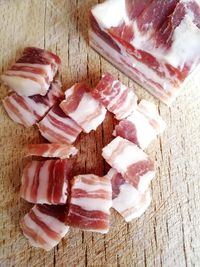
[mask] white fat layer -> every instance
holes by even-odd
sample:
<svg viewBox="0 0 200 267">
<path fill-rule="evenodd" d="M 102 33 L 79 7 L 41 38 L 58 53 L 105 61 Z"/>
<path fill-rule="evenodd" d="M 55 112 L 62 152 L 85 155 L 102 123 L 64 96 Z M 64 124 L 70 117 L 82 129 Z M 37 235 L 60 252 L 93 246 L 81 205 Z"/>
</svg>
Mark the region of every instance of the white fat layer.
<svg viewBox="0 0 200 267">
<path fill-rule="evenodd" d="M 67 196 L 67 191 L 68 185 L 66 181 L 64 181 L 62 189 L 62 195 L 60 199 L 60 204 L 66 204 L 68 195 Z"/>
<path fill-rule="evenodd" d="M 23 97 L 26 102 L 32 111 L 36 112 L 39 116 L 43 116 L 49 109 L 49 106 L 48 106 L 43 103 L 38 103 L 31 99 L 32 98 L 26 97 L 27 98 Z"/>
<path fill-rule="evenodd" d="M 107 162 L 119 172 L 123 174 L 125 174 L 129 166 L 139 161 L 145 160 L 148 158 L 146 154 L 134 144 L 129 141 L 124 139 L 120 137 L 116 137 L 112 142 L 105 147 L 104 146 L 102 155 Z M 121 148 L 119 152 L 120 153 L 116 153 L 116 149 L 118 148 L 119 145 Z"/>
<path fill-rule="evenodd" d="M 27 78 L 18 77 L 16 76 L 12 76 L 2 75 L 1 78 L 3 82 L 15 91 L 17 92 L 17 94 L 24 96 L 29 96 L 37 94 L 40 94 L 45 95 L 46 93 L 46 89 L 45 91 L 42 89 L 40 84 L 34 81 Z"/>
<path fill-rule="evenodd" d="M 73 189 L 81 189 L 85 191 L 90 192 L 94 191 L 95 194 L 95 191 L 100 190 L 105 190 L 107 192 L 111 192 L 111 185 L 107 183 L 102 183 L 99 181 L 95 184 L 89 184 L 85 183 L 80 180 L 76 180 L 75 184 L 73 185 Z"/>
<path fill-rule="evenodd" d="M 95 199 L 85 197 L 73 198 L 72 196 L 71 201 L 71 203 L 80 207 L 85 210 L 92 211 L 100 211 L 109 214 L 109 209 L 111 208 L 112 204 L 112 200 L 93 198 Z"/>
<path fill-rule="evenodd" d="M 24 124 L 23 119 L 22 121 L 21 116 L 18 116 L 7 104 L 7 102 L 10 102 L 9 97 L 6 97 L 5 101 L 4 99 L 3 101 L 4 109 L 5 107 L 6 111 L 11 119 L 16 122 L 22 124 Z M 30 121 L 27 125 L 27 122 L 24 126 L 28 127 L 31 122 Z"/>
<path fill-rule="evenodd" d="M 138 190 L 142 193 L 144 193 L 147 189 L 150 183 L 155 176 L 155 171 L 150 171 L 145 174 L 146 175 L 140 176 L 140 178 L 138 186 Z"/>
<path fill-rule="evenodd" d="M 110 179 L 111 180 L 118 172 L 113 168 L 111 168 L 106 175 L 106 177 Z"/>
<path fill-rule="evenodd" d="M 126 222 L 130 222 L 132 220 L 141 216 L 147 209 L 150 205 L 151 201 L 151 194 L 149 190 L 147 191 L 142 195 L 141 196 L 140 201 L 136 204 L 138 205 L 133 206 L 133 208 L 130 213 L 125 216 L 125 220 Z"/>
<path fill-rule="evenodd" d="M 52 230 L 57 233 L 62 237 L 68 232 L 69 228 L 69 227 L 65 225 L 65 224 L 54 217 L 51 216 L 46 214 L 39 211 L 35 205 L 33 208 L 34 214 L 42 221 Z"/>
<path fill-rule="evenodd" d="M 37 192 L 37 202 L 38 204 L 42 204 L 46 203 L 47 204 L 51 204 L 51 202 L 48 202 L 47 194 L 48 190 L 49 182 L 49 175 L 50 175 L 49 171 L 49 167 L 51 163 L 51 161 L 46 161 L 43 165 L 40 170 L 39 177 L 39 184 Z"/>
<path fill-rule="evenodd" d="M 62 159 L 69 158 L 71 156 L 73 156 L 77 154 L 78 153 L 78 149 L 72 146 L 71 147 L 68 145 L 62 145 L 62 146 L 56 149 L 55 151 L 51 152 L 51 148 L 49 148 L 44 154 L 43 152 L 43 157 L 57 157 Z"/>
<path fill-rule="evenodd" d="M 99 4 L 92 8 L 92 13 L 95 18 L 100 26 L 103 28 L 106 28 L 115 27 L 122 23 L 124 20 L 125 19 L 127 20 L 126 10 L 125 5 L 125 1 L 123 0 L 108 0 L 104 2 L 100 4 Z"/>
<path fill-rule="evenodd" d="M 106 109 L 96 100 L 89 94 L 87 93 L 85 93 L 82 98 L 77 108 L 74 112 L 70 113 L 69 116 L 77 122 L 83 129 L 86 133 L 88 133 L 92 130 L 96 130 L 96 129 L 103 121 L 105 117 L 106 111 Z M 98 114 L 98 116 L 93 117 L 93 114 L 98 110 L 100 110 L 100 114 Z M 92 117 L 91 119 L 89 118 Z"/>
</svg>

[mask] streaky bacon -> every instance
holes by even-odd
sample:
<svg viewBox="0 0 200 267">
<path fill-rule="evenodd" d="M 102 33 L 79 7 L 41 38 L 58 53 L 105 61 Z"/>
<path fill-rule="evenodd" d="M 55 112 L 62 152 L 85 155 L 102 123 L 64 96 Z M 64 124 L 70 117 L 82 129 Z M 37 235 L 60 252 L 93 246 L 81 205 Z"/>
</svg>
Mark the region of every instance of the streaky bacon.
<svg viewBox="0 0 200 267">
<path fill-rule="evenodd" d="M 69 202 L 69 210 L 66 218 L 66 222 L 69 226 L 76 227 L 84 230 L 103 233 L 107 233 L 109 229 L 109 221 L 110 209 L 112 205 L 112 195 L 111 184 L 110 180 L 106 177 L 99 177 L 95 175 L 91 174 L 81 175 L 75 176 L 72 183 L 71 192 L 71 196 Z"/>
<path fill-rule="evenodd" d="M 67 143 L 72 144 L 70 143 L 76 142 L 75 141 L 82 130 L 76 122 L 69 117 L 62 111 L 58 105 L 55 105 L 42 120 L 38 123 L 38 127 L 40 132 L 42 136 L 50 142 L 55 143 Z"/>
<path fill-rule="evenodd" d="M 51 250 L 52 248 L 56 246 L 67 233 L 69 228 L 65 223 L 65 214 L 66 206 L 61 206 L 35 205 L 25 217 L 21 220 L 20 225 L 24 235 L 28 240 L 31 246 L 41 248 L 47 251 Z"/>
<path fill-rule="evenodd" d="M 105 117 L 106 113 L 106 109 L 95 99 L 94 99 L 88 91 L 90 90 L 86 84 L 84 83 L 77 83 L 72 86 L 72 87 L 65 91 L 65 98 L 66 99 L 61 102 L 60 107 L 63 111 L 64 113 L 70 117 L 82 128 L 84 132 L 88 133 L 92 130 L 96 130 L 96 129 L 103 121 Z"/>
<path fill-rule="evenodd" d="M 111 168 L 109 172 L 108 172 L 106 176 L 111 180 L 112 186 L 112 207 L 124 217 L 125 221 L 129 222 L 134 219 L 140 217 L 146 210 L 149 206 L 151 202 L 151 196 L 149 188 L 148 190 L 143 193 L 142 193 L 133 186 L 127 182 L 125 180 L 122 175 L 115 170 L 116 169 Z"/>
<path fill-rule="evenodd" d="M 127 87 L 118 80 L 114 78 L 111 74 L 107 73 L 105 73 L 100 81 L 91 93 L 94 98 L 95 98 L 111 112 L 115 114 L 116 119 L 120 120 L 129 116 L 135 109 L 137 105 L 137 97 L 132 90 Z"/>
<path fill-rule="evenodd" d="M 46 143 L 44 144 L 31 144 L 27 145 L 26 150 L 26 156 L 36 156 L 45 157 L 56 158 L 65 159 L 75 155 L 78 153 L 78 149 L 75 147 L 69 144 L 55 144 L 57 143 L 50 144 Z"/>
<path fill-rule="evenodd" d="M 67 200 L 68 194 L 68 183 L 71 175 L 72 165 L 69 161 L 65 159 L 66 160 L 53 160 L 33 161 L 28 164 L 23 171 L 21 188 L 20 189 L 20 196 L 27 201 L 32 203 L 41 204 L 65 204 Z"/>
<path fill-rule="evenodd" d="M 25 127 L 29 127 L 35 124 L 41 120 L 53 105 L 59 102 L 63 97 L 63 93 L 61 89 L 61 83 L 58 81 L 52 82 L 49 90 L 45 96 L 37 95 L 31 96 L 29 97 L 21 96 L 15 93 L 13 93 L 9 96 L 5 97 L 3 100 L 3 104 L 6 111 L 9 116 L 12 120 L 25 126 Z"/>
<path fill-rule="evenodd" d="M 40 48 L 32 47 L 25 48 L 21 57 L 17 61 L 10 69 L 5 72 L 5 74 L 1 76 L 3 82 L 7 85 L 18 94 L 22 96 L 30 96 L 38 94 L 42 95 L 46 94 L 49 88 L 51 82 L 52 82 L 55 75 L 61 62 L 59 57 L 53 53 Z"/>
<path fill-rule="evenodd" d="M 141 100 L 141 101 L 138 105 L 134 113 L 132 114 L 124 120 L 121 120 L 118 125 L 117 124 L 113 133 L 114 136 L 120 136 L 134 143 L 140 147 L 140 148 L 144 149 L 155 139 L 157 135 L 162 133 L 164 130 L 166 126 L 166 124 L 161 117 L 158 112 L 155 105 L 154 104 L 150 102 L 145 100 Z"/>
<path fill-rule="evenodd" d="M 120 137 L 116 137 L 113 141 L 103 148 L 102 153 L 103 158 L 107 161 L 109 165 L 117 170 L 124 177 L 125 181 L 129 183 L 137 189 L 142 193 L 146 191 L 151 181 L 155 177 L 154 161 L 150 160 L 146 153 L 143 152 L 138 146 L 127 140 Z"/>
</svg>

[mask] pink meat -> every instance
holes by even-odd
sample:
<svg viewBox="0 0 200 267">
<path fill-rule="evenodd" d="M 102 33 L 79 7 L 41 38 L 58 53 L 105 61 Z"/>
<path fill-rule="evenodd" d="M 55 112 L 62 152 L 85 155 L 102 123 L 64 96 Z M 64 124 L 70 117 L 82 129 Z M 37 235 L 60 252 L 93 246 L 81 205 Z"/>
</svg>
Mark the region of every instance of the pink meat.
<svg viewBox="0 0 200 267">
<path fill-rule="evenodd" d="M 64 112 L 58 107 L 60 106 L 54 106 L 38 125 L 39 130 L 43 137 L 47 139 L 49 142 L 56 143 L 67 143 L 72 144 L 70 143 L 76 142 L 75 141 L 82 130 L 75 121 L 73 121 L 70 117 L 66 116 Z"/>
<path fill-rule="evenodd" d="M 35 124 L 41 120 L 53 105 L 57 103 L 62 99 L 63 95 L 63 93 L 61 89 L 61 84 L 57 81 L 52 83 L 48 92 L 45 96 L 37 95 L 32 96 L 28 97 L 21 96 L 15 93 L 11 94 L 11 95 L 4 98 L 3 103 L 5 109 L 7 113 L 12 120 L 25 126 L 25 127 L 29 127 Z"/>
<path fill-rule="evenodd" d="M 126 8 L 129 18 L 132 20 L 140 16 L 138 15 L 142 15 L 141 14 L 148 6 L 153 0 L 125 0 L 126 4 Z"/>
<path fill-rule="evenodd" d="M 48 160 L 46 161 L 33 161 L 25 167 L 22 178 L 22 182 L 20 192 L 21 197 L 30 202 L 38 204 L 65 204 L 67 200 L 68 191 L 68 180 L 69 180 L 72 167 L 70 163 L 66 160 Z"/>
<path fill-rule="evenodd" d="M 109 229 L 109 221 L 110 209 L 112 205 L 112 193 L 110 180 L 106 177 L 99 177 L 92 174 L 82 175 L 75 176 L 72 183 L 71 192 L 71 197 L 69 201 L 69 210 L 67 215 L 66 222 L 69 226 L 76 227 L 84 230 L 103 233 L 107 233 Z"/>
<path fill-rule="evenodd" d="M 78 151 L 74 146 L 67 144 L 59 144 L 53 143 L 55 144 L 31 144 L 27 145 L 26 150 L 26 156 L 38 156 L 43 157 L 58 158 L 65 159 L 70 157 L 76 155 Z"/>
<path fill-rule="evenodd" d="M 39 205 L 35 205 L 25 217 L 21 220 L 20 224 L 24 235 L 32 246 L 42 248 L 47 251 L 50 250 L 59 243 L 64 236 L 65 236 L 69 229 L 69 227 L 65 225 L 65 214 L 66 206 L 57 206 Z"/>
</svg>

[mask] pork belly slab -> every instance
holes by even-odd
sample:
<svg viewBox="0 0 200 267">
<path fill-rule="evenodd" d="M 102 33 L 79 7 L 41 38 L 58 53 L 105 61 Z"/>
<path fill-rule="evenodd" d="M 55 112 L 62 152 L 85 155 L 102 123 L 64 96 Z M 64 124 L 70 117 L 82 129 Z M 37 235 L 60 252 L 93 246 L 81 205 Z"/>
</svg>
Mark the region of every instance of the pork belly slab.
<svg viewBox="0 0 200 267">
<path fill-rule="evenodd" d="M 65 223 L 65 212 L 66 208 L 65 206 L 61 206 L 35 205 L 30 211 L 29 213 L 25 215 L 23 219 L 21 220 L 20 225 L 24 235 L 28 240 L 31 246 L 41 248 L 47 251 L 51 250 L 52 248 L 56 246 L 67 233 L 69 228 Z"/>
<path fill-rule="evenodd" d="M 95 98 L 111 112 L 114 114 L 116 119 L 120 120 L 125 118 L 129 116 L 135 109 L 137 105 L 137 97 L 134 93 L 134 91 L 127 87 L 118 80 L 108 73 L 104 73 L 100 81 L 94 89 L 91 94 Z"/>
<path fill-rule="evenodd" d="M 132 185 L 125 181 L 125 180 L 122 175 L 115 170 L 116 169 L 111 168 L 109 172 L 105 175 L 111 179 L 112 187 L 112 207 L 123 216 L 126 222 L 129 222 L 136 218 L 140 217 L 146 210 L 149 206 L 151 202 L 151 196 L 150 191 L 148 188 L 143 194 Z"/>
<path fill-rule="evenodd" d="M 70 117 L 82 128 L 84 132 L 88 133 L 92 130 L 96 130 L 97 127 L 102 123 L 104 119 L 106 114 L 106 110 L 100 102 L 99 102 L 94 98 L 92 96 L 88 87 L 85 83 L 77 83 L 67 90 L 65 92 L 65 98 L 66 99 L 61 102 L 60 107 L 63 111 L 64 113 Z"/>
<path fill-rule="evenodd" d="M 197 0 L 168 0 L 158 1 L 154 0 L 150 1 L 108 0 L 93 7 L 91 11 L 91 28 L 89 32 L 90 43 L 93 48 L 102 55 L 123 72 L 138 83 L 155 96 L 167 104 L 171 104 L 187 81 L 200 69 L 200 2 Z"/>
<path fill-rule="evenodd" d="M 29 127 L 35 124 L 41 120 L 50 109 L 53 105 L 60 101 L 63 97 L 63 93 L 61 89 L 61 83 L 58 81 L 51 83 L 50 88 L 45 96 L 37 95 L 32 96 L 28 97 L 18 95 L 17 93 L 13 93 L 9 96 L 8 96 L 3 99 L 3 104 L 6 111 L 8 115 L 12 120 L 25 126 L 25 127 Z"/>
<path fill-rule="evenodd" d="M 166 126 L 166 124 L 159 114 L 154 104 L 150 102 L 145 100 L 141 100 L 133 114 L 132 114 L 125 119 L 120 121 L 118 125 L 117 124 L 113 133 L 114 136 L 120 136 L 134 143 L 140 147 L 141 149 L 145 149 L 156 137 L 157 135 L 161 134 L 164 130 Z"/>
<path fill-rule="evenodd" d="M 27 201 L 32 203 L 41 204 L 66 204 L 67 199 L 68 195 L 68 185 L 71 174 L 72 167 L 71 163 L 67 160 L 45 160 L 41 161 L 33 161 L 26 166 L 23 172 L 21 185 L 20 192 L 20 196 Z"/>
<path fill-rule="evenodd" d="M 61 61 L 59 57 L 53 53 L 40 48 L 32 47 L 25 48 L 21 57 L 17 61 L 14 65 L 1 76 L 2 81 L 7 85 L 14 91 L 19 95 L 24 96 L 30 96 L 38 94 L 42 95 L 46 94 L 49 88 L 50 84 L 53 80 L 54 77 L 57 72 L 58 68 L 61 63 Z"/>
<path fill-rule="evenodd" d="M 99 177 L 95 175 L 91 174 L 85 175 L 79 175 L 74 177 L 72 182 L 71 193 L 71 197 L 69 201 L 69 210 L 66 219 L 66 223 L 70 226 L 82 229 L 83 230 L 102 233 L 107 233 L 109 229 L 109 221 L 110 209 L 112 205 L 112 191 L 110 179 L 106 177 Z"/>
<path fill-rule="evenodd" d="M 147 154 L 142 151 L 138 146 L 127 140 L 120 137 L 116 137 L 116 138 L 103 148 L 102 153 L 103 158 L 106 160 L 109 165 L 115 169 L 120 173 L 121 173 L 125 180 L 136 188 L 142 193 L 143 193 L 147 190 L 150 183 L 153 178 L 154 178 L 155 174 L 154 162 L 149 158 Z"/>
<path fill-rule="evenodd" d="M 35 156 L 39 157 L 56 158 L 65 159 L 75 155 L 78 153 L 78 149 L 77 149 L 73 146 L 69 144 L 60 144 L 54 143 L 50 144 L 47 143 L 43 144 L 31 144 L 27 145 L 26 150 L 26 156 Z"/>
</svg>

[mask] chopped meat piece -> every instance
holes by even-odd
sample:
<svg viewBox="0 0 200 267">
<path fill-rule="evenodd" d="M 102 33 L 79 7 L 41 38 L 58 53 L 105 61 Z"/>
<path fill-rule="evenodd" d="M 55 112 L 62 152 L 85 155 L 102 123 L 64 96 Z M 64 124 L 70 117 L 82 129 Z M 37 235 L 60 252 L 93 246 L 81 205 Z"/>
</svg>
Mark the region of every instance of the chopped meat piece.
<svg viewBox="0 0 200 267">
<path fill-rule="evenodd" d="M 31 144 L 27 145 L 26 152 L 26 156 L 39 156 L 44 157 L 57 158 L 64 159 L 68 158 L 77 154 L 78 150 L 74 146 L 67 144 L 55 144 L 57 143 L 52 144 L 48 144 L 44 143 L 46 144 Z"/>
<path fill-rule="evenodd" d="M 72 167 L 70 162 L 66 160 L 47 160 L 45 161 L 33 161 L 26 166 L 24 170 L 22 178 L 22 182 L 20 192 L 21 197 L 28 201 L 32 203 L 41 204 L 65 204 L 67 200 L 68 192 L 67 193 L 68 187 L 68 180 L 69 180 Z"/>
<path fill-rule="evenodd" d="M 65 225 L 65 212 L 66 206 L 57 206 L 39 205 L 35 205 L 25 217 L 21 220 L 20 224 L 24 235 L 29 241 L 31 246 L 42 248 L 47 251 L 50 250 L 58 244 L 61 240 L 67 233 L 69 229 L 69 227 Z"/>
<path fill-rule="evenodd" d="M 75 141 L 82 130 L 74 120 L 73 120 L 69 117 L 61 110 L 59 106 L 54 106 L 38 125 L 39 130 L 43 137 L 47 139 L 49 142 L 56 143 L 67 143 L 72 144 L 70 143 L 76 142 Z"/>
<path fill-rule="evenodd" d="M 52 83 L 49 90 L 45 96 L 37 95 L 31 96 L 29 97 L 21 96 L 15 93 L 13 93 L 9 96 L 5 97 L 3 101 L 4 108 L 5 108 L 9 116 L 12 120 L 25 126 L 25 127 L 29 127 L 40 121 L 53 105 L 57 103 L 63 97 L 63 93 L 61 89 L 61 84 L 57 81 Z"/>
<path fill-rule="evenodd" d="M 137 97 L 132 90 L 127 87 L 117 80 L 110 74 L 109 73 L 105 73 L 100 81 L 92 92 L 92 96 L 95 98 L 111 112 L 115 114 L 116 119 L 120 120 L 127 117 L 128 116 L 134 111 L 137 105 Z"/>
<path fill-rule="evenodd" d="M 118 125 L 117 124 L 113 133 L 114 136 L 120 136 L 134 143 L 140 147 L 140 148 L 144 149 L 155 139 L 157 135 L 163 132 L 166 126 L 165 122 L 163 120 L 159 114 L 154 104 L 149 102 L 145 100 L 142 100 L 139 104 L 135 112 L 124 120 L 121 120 Z"/>
<path fill-rule="evenodd" d="M 49 88 L 51 82 L 52 82 L 55 75 L 61 62 L 59 57 L 52 53 L 39 48 L 30 47 L 25 48 L 22 56 L 10 69 L 6 71 L 4 75 L 1 76 L 3 82 L 7 85 L 18 94 L 24 96 L 30 96 L 38 94 L 42 95 L 46 94 Z"/>
<path fill-rule="evenodd" d="M 103 151 L 102 155 L 111 167 L 115 168 L 119 173 L 121 173 L 125 180 L 136 188 L 142 193 L 146 191 L 151 181 L 155 176 L 154 163 L 152 160 L 150 160 L 146 153 L 143 152 L 138 146 L 127 140 L 120 137 L 116 137 L 113 141 L 103 148 Z"/>
<path fill-rule="evenodd" d="M 106 177 L 99 177 L 95 175 L 91 174 L 81 175 L 75 176 L 72 183 L 71 192 L 71 197 L 69 201 L 69 211 L 67 217 L 67 224 L 73 227 L 77 227 L 84 230 L 103 233 L 107 233 L 109 229 L 109 221 L 110 209 L 112 205 L 112 195 L 111 184 L 110 180 Z"/>
</svg>

